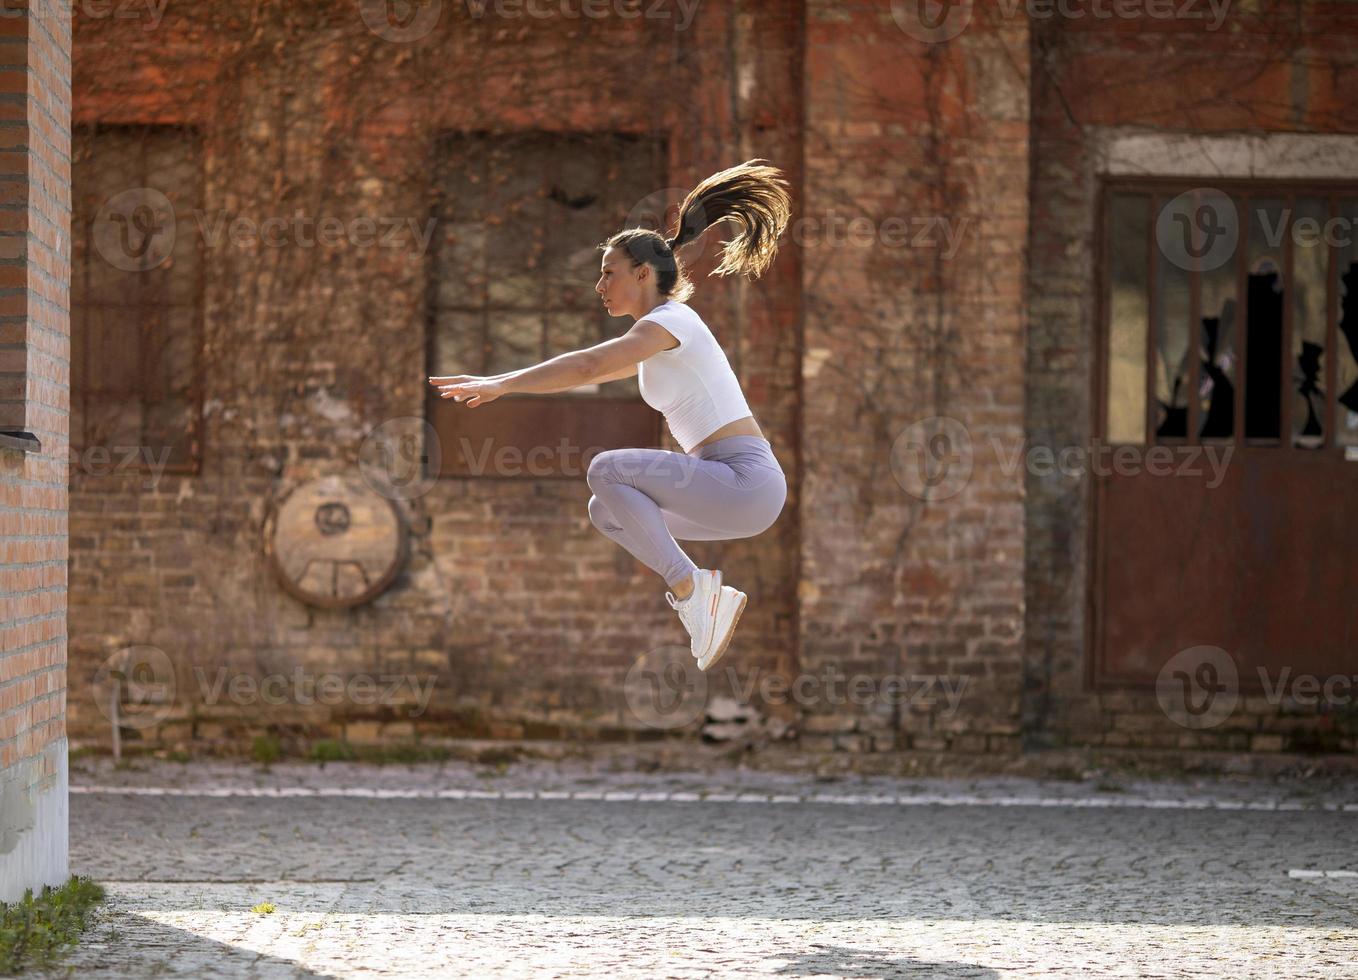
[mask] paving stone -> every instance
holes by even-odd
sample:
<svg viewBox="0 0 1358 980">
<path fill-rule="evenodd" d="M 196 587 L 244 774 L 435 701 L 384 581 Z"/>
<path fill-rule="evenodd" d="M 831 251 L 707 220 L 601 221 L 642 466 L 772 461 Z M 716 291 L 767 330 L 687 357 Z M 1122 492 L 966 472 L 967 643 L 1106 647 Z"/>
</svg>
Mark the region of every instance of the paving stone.
<svg viewBox="0 0 1358 980">
<path fill-rule="evenodd" d="M 102 880 L 111 896 L 67 964 L 78 977 L 817 976 L 883 977 L 1204 976 L 1348 977 L 1358 961 L 1358 877 L 1323 872 L 1358 872 L 1358 801 L 1347 795 L 1290 796 L 1273 784 L 1149 784 L 1102 792 L 1094 785 L 1016 780 L 847 780 L 831 785 L 809 776 L 761 773 L 610 773 L 563 765 L 512 768 L 491 780 L 469 767 L 271 766 L 151 764 L 132 771 L 82 764 L 71 798 L 72 870 Z M 276 903 L 272 915 L 249 911 L 263 901 Z"/>
</svg>

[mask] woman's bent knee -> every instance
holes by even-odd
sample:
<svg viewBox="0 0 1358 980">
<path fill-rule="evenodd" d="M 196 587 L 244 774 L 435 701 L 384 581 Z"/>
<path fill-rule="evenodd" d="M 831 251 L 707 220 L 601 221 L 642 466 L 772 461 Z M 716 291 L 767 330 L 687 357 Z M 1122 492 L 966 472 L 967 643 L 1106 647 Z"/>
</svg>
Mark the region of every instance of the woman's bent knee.
<svg viewBox="0 0 1358 980">
<path fill-rule="evenodd" d="M 591 489 L 597 489 L 598 485 L 607 482 L 613 482 L 616 475 L 616 465 L 618 457 L 618 450 L 610 450 L 599 453 L 593 457 L 587 469 L 586 480 Z"/>
<path fill-rule="evenodd" d="M 599 530 L 603 530 L 607 527 L 611 528 L 615 525 L 612 519 L 612 514 L 598 497 L 592 495 L 589 499 L 587 507 L 589 517 L 592 524 Z"/>
<path fill-rule="evenodd" d="M 773 515 L 763 527 L 756 533 L 762 534 L 775 524 L 785 508 L 787 496 L 787 490 L 785 481 L 780 481 L 781 487 L 780 492 L 776 495 L 777 506 L 773 511 Z"/>
</svg>

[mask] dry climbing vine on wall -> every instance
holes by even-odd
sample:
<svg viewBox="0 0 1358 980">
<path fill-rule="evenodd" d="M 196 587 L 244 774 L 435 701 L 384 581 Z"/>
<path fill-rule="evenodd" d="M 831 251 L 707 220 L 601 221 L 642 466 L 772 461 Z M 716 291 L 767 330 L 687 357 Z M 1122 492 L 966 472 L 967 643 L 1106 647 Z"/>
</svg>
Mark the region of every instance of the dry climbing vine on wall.
<svg viewBox="0 0 1358 980">
<path fill-rule="evenodd" d="M 217 413 L 210 437 L 275 459 L 274 472 L 305 446 L 329 438 L 335 451 L 356 450 L 362 432 L 388 418 L 423 414 L 429 241 L 422 241 L 441 202 L 436 176 L 437 137 L 447 129 L 477 131 L 572 130 L 580 103 L 625 90 L 631 103 L 656 107 L 655 129 L 664 128 L 675 77 L 645 44 L 609 44 L 608 32 L 627 28 L 622 20 L 477 17 L 468 5 L 443 3 L 437 27 L 415 41 L 392 41 L 366 23 L 357 0 L 259 1 L 226 5 L 205 0 L 176 0 L 154 32 L 112 20 L 77 24 L 77 93 L 82 106 L 102 120 L 177 121 L 199 129 L 206 180 L 203 199 L 179 213 L 179 227 L 204 243 L 204 382 Z M 531 271 L 543 262 L 543 238 L 530 233 L 518 258 Z M 342 227 L 337 245 L 320 242 L 319 223 L 336 218 Z M 365 221 L 376 224 L 370 245 L 354 244 L 355 229 Z M 581 57 L 590 44 L 607 48 L 608 58 Z M 486 179 L 498 187 L 512 176 L 509 166 Z M 208 454 L 223 469 L 235 465 L 221 453 Z M 270 221 L 281 244 L 265 243 Z"/>
<path fill-rule="evenodd" d="M 891 454 L 898 435 L 914 421 L 952 413 L 976 401 L 976 363 L 988 344 L 975 328 L 961 330 L 958 305 L 980 306 L 979 284 L 989 272 L 977 246 L 980 230 L 977 178 L 971 155 L 976 140 L 990 137 L 977 129 L 974 112 L 947 112 L 945 106 L 974 106 L 972 48 L 1004 46 L 987 32 L 965 42 L 927 46 L 920 51 L 922 90 L 869 76 L 837 77 L 836 100 L 852 108 L 850 119 L 880 120 L 885 144 L 902 150 L 872 158 L 873 171 L 864 170 L 864 143 L 843 137 L 843 120 L 812 121 L 807 135 L 810 151 L 840 175 L 817 180 L 817 200 L 825 202 L 822 214 L 868 219 L 878 233 L 872 242 L 807 248 L 807 311 L 838 334 L 835 355 L 820 362 L 818 371 L 835 379 L 825 388 L 844 402 L 833 410 L 857 436 L 843 448 L 866 447 L 866 453 L 841 459 L 856 528 L 899 527 L 894 546 L 865 554 L 858 577 L 887 575 L 898 580 L 912 565 L 906 550 L 925 501 L 906 492 L 892 477 Z M 888 221 L 895 222 L 896 240 L 887 241 Z M 892 126 L 907 126 L 905 134 L 893 135 Z M 958 563 L 970 575 L 971 563 Z"/>
<path fill-rule="evenodd" d="M 358 0 L 173 0 L 158 25 L 107 18 L 77 21 L 74 64 L 77 118 L 106 125 L 177 124 L 197 132 L 203 187 L 176 202 L 177 233 L 202 247 L 202 352 L 196 385 L 205 397 L 206 423 L 201 444 L 206 479 L 191 482 L 195 500 L 181 505 L 220 552 L 219 568 L 229 569 L 256 550 L 265 501 L 310 473 L 346 468 L 356 462 L 365 434 L 389 419 L 425 416 L 430 242 L 419 240 L 444 202 L 437 176 L 439 135 L 450 130 L 505 134 L 597 128 L 662 132 L 688 113 L 693 132 L 729 144 L 721 124 L 695 119 L 703 110 L 676 97 L 680 48 L 668 23 L 647 21 L 474 17 L 468 4 L 443 2 L 440 25 L 410 42 L 385 37 L 364 20 Z M 227 662 L 227 650 L 283 648 L 282 633 L 314 623 L 287 622 L 274 585 L 264 575 L 227 576 L 217 598 L 227 608 L 259 611 L 203 638 L 205 662 Z M 542 229 L 530 228 L 513 260 L 532 272 L 545 260 Z M 618 228 L 600 227 L 575 244 L 587 259 L 583 284 L 588 290 L 598 269 L 594 244 Z M 503 153 L 486 159 L 486 185 L 502 188 L 515 174 Z M 373 625 L 372 647 L 391 619 L 364 608 L 346 613 L 352 626 Z M 402 502 L 418 520 L 435 495 Z M 330 218 L 339 223 L 333 243 L 324 241 L 319 224 Z M 710 151 L 696 137 L 673 158 Z M 673 181 L 659 168 L 654 191 Z M 393 248 L 383 242 L 390 231 L 401 232 Z M 428 538 L 416 544 L 433 563 Z M 598 103 L 612 101 L 617 110 L 599 113 Z M 515 201 L 498 220 L 513 218 Z"/>
</svg>

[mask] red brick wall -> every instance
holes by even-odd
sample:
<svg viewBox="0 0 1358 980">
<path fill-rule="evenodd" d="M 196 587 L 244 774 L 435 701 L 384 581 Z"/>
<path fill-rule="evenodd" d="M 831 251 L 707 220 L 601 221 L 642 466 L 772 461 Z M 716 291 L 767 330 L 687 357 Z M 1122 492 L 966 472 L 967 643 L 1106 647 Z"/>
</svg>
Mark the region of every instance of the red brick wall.
<svg viewBox="0 0 1358 980">
<path fill-rule="evenodd" d="M 22 896 L 22 888 L 62 882 L 66 872 L 66 733 L 65 722 L 67 505 L 68 309 L 70 195 L 69 132 L 70 94 L 70 23 L 57 4 L 31 15 L 11 3 L 0 18 L 0 352 L 8 398 L 16 395 L 0 429 L 25 431 L 39 439 L 40 450 L 28 452 L 0 446 L 0 711 L 0 782 L 4 783 L 5 822 L 10 834 L 0 860 L 6 902 Z"/>
<path fill-rule="evenodd" d="M 1096 188 L 1095 127 L 1124 127 L 1164 133 L 1358 133 L 1353 65 L 1358 18 L 1348 4 L 1304 3 L 1234 4 L 1223 21 L 1143 18 L 1115 21 L 1049 19 L 1033 26 L 1033 158 L 1027 435 L 1032 445 L 1088 447 L 1093 436 L 1091 386 L 1099 298 L 1095 288 L 1093 221 Z M 1187 731 L 1169 721 L 1151 692 L 1092 692 L 1085 688 L 1089 555 L 1085 542 L 1090 519 L 1088 482 L 1028 476 L 1027 598 L 1024 724 L 1036 744 L 1081 744 L 1120 748 L 1276 749 L 1294 747 L 1295 734 L 1317 729 L 1317 718 L 1284 717 L 1262 698 L 1244 698 L 1232 721 L 1207 731 Z M 1351 736 L 1335 746 L 1355 748 Z"/>
<path fill-rule="evenodd" d="M 798 222 L 770 276 L 753 285 L 704 280 L 695 303 L 719 332 L 793 484 L 785 517 L 759 540 L 689 548 L 748 587 L 753 602 L 742 623 L 741 681 L 762 675 L 937 678 L 966 685 L 956 711 L 942 705 L 832 704 L 823 691 L 802 697 L 804 743 L 823 748 L 1013 750 L 1025 730 L 1044 740 L 1175 747 L 1206 738 L 1172 729 L 1147 697 L 1084 691 L 1087 490 L 1003 470 L 993 444 L 1087 445 L 1094 313 L 1090 126 L 1138 126 L 1189 132 L 1353 132 L 1345 57 L 1353 18 L 1321 5 L 1234 14 L 1215 32 L 1199 21 L 1032 19 L 980 4 L 956 38 L 923 42 L 901 21 L 908 4 L 860 2 L 705 6 L 683 32 L 640 22 L 448 21 L 414 44 L 377 43 L 347 5 L 274 12 L 256 35 L 233 13 L 177 4 L 155 28 L 104 20 L 80 25 L 77 114 L 84 120 L 189 122 L 204 128 L 208 206 L 258 218 L 300 207 L 419 215 L 429 133 L 449 125 L 661 129 L 672 136 L 673 169 L 656 186 L 685 184 L 738 158 L 769 156 L 794 176 Z M 298 288 L 255 290 L 272 257 L 230 252 L 209 267 L 204 473 L 139 489 L 141 479 L 76 472 L 78 678 L 120 645 L 155 644 L 187 664 L 266 670 L 412 671 L 440 678 L 433 710 L 417 721 L 365 711 L 204 710 L 166 720 L 168 739 L 269 729 L 298 734 L 456 732 L 526 735 L 626 727 L 619 678 L 637 654 L 675 635 L 655 580 L 587 524 L 582 483 L 456 480 L 406 505 L 415 540 L 411 568 L 376 605 L 346 614 L 310 611 L 282 595 L 263 569 L 258 537 L 265 503 L 298 480 L 347 467 L 363 434 L 391 417 L 421 415 L 422 315 L 423 263 L 413 256 L 348 254 L 323 267 L 304 254 L 283 257 L 310 271 Z M 915 423 L 941 418 L 972 470 L 948 495 L 922 494 L 908 472 Z M 874 246 L 833 240 L 831 222 L 866 219 Z M 1252 745 L 1258 726 L 1217 739 L 1223 747 Z M 894 219 L 907 243 L 884 249 L 880 237 Z M 274 62 L 259 52 L 281 39 L 291 60 Z M 449 64 L 477 67 L 474 91 Z M 429 80 L 444 77 L 449 97 L 431 100 Z"/>
<path fill-rule="evenodd" d="M 752 597 L 741 626 L 737 681 L 811 679 L 784 716 L 803 714 L 803 744 L 822 749 L 1014 751 L 1021 741 L 1178 747 L 1203 737 L 1172 729 L 1148 697 L 1084 691 L 1087 490 L 1003 467 L 995 445 L 1088 445 L 1094 314 L 1092 127 L 1135 126 L 1189 132 L 1353 132 L 1352 14 L 1335 4 L 1240 4 L 1215 31 L 1199 20 L 1025 17 L 1023 5 L 974 4 L 959 30 L 931 38 L 909 19 L 913 4 L 878 0 L 703 4 L 685 28 L 638 19 L 474 18 L 448 1 L 429 32 L 409 43 L 378 39 L 348 2 L 263 7 L 259 17 L 208 2 L 173 3 L 159 20 L 85 19 L 76 32 L 76 115 L 85 122 L 183 122 L 202 128 L 207 209 L 260 219 L 293 213 L 424 217 L 432 133 L 450 126 L 664 131 L 671 139 L 672 168 L 655 186 L 685 185 L 733 161 L 765 155 L 793 176 L 797 220 L 770 275 L 756 285 L 703 279 L 694 303 L 718 332 L 791 482 L 784 518 L 756 541 L 688 546 L 698 564 L 717 564 Z M 343 613 L 308 609 L 285 595 L 266 571 L 259 538 L 267 503 L 301 480 L 353 468 L 362 436 L 388 419 L 423 415 L 425 266 L 417 255 L 226 250 L 208 255 L 202 473 L 161 479 L 78 466 L 73 474 L 73 726 L 93 737 L 106 726 L 79 688 L 110 652 L 135 643 L 157 646 L 180 663 L 181 709 L 143 735 L 170 742 L 271 730 L 286 735 L 403 736 L 412 732 L 545 736 L 636 727 L 620 697 L 622 676 L 640 652 L 682 639 L 655 578 L 588 524 L 584 481 L 449 480 L 402 506 L 412 529 L 411 566 L 375 604 Z M 193 665 L 259 674 L 292 670 L 418 674 L 440 684 L 428 714 L 249 705 L 194 707 Z M 1250 720 L 1217 747 L 1277 746 L 1276 732 Z M 866 699 L 834 703 L 822 682 L 860 674 L 870 683 Z M 907 703 L 890 705 L 881 683 L 894 675 L 909 684 Z M 955 706 L 939 700 L 939 681 L 961 693 Z"/>
<path fill-rule="evenodd" d="M 860 0 L 808 3 L 806 213 L 867 220 L 858 240 L 833 241 L 823 228 L 819 245 L 807 249 L 803 418 L 805 455 L 800 613 L 804 672 L 819 678 L 831 670 L 865 677 L 858 703 L 831 704 L 828 695 L 811 699 L 805 744 L 823 748 L 1011 751 L 1017 747 L 1023 592 L 1022 476 L 1006 476 L 989 456 L 957 446 L 975 464 L 969 476 L 938 471 L 949 452 L 923 461 L 906 449 L 915 425 L 939 417 L 959 439 L 977 444 L 990 433 L 1015 438 L 1023 429 L 1024 244 L 1028 217 L 1028 30 L 1022 18 L 1003 20 L 981 4 L 959 35 L 929 43 L 906 18 L 910 5 Z M 929 493 L 908 469 L 921 462 L 955 484 L 948 495 Z M 962 699 L 950 708 L 923 684 L 954 684 Z M 908 679 L 895 692 L 878 687 L 891 674 Z"/>
<path fill-rule="evenodd" d="M 206 252 L 202 472 L 178 477 L 77 465 L 72 478 L 72 731 L 106 741 L 108 723 L 89 701 L 87 681 L 110 653 L 135 644 L 157 647 L 177 665 L 178 709 L 135 735 L 166 744 L 273 732 L 285 738 L 401 736 L 419 733 L 533 736 L 637 728 L 623 701 L 622 678 L 640 653 L 685 639 L 656 577 L 593 528 L 585 511 L 590 489 L 580 480 L 447 479 L 401 507 L 412 531 L 410 566 L 375 603 L 350 610 L 309 609 L 284 593 L 267 569 L 260 534 L 268 503 L 304 479 L 355 470 L 363 436 L 387 420 L 424 414 L 426 269 L 422 257 L 395 250 L 218 249 Z M 685 28 L 651 19 L 498 17 L 470 18 L 465 4 L 444 2 L 439 25 L 412 43 L 386 41 L 364 25 L 355 2 L 245 7 L 203 2 L 171 3 L 160 21 L 83 20 L 76 26 L 76 121 L 181 123 L 199 127 L 203 139 L 206 209 L 261 221 L 274 215 L 427 217 L 432 136 L 450 127 L 661 132 L 670 139 L 672 168 L 654 187 L 683 186 L 748 157 L 766 156 L 789 172 L 800 197 L 800 8 L 792 3 L 704 4 Z M 781 521 L 757 541 L 688 545 L 699 565 L 717 565 L 752 598 L 741 625 L 741 659 L 750 665 L 789 667 L 795 648 L 797 387 L 801 273 L 797 249 L 785 248 L 770 274 L 755 285 L 709 278 L 717 234 L 701 260 L 694 304 L 723 342 L 794 489 Z M 202 703 L 193 667 L 251 674 L 413 674 L 438 683 L 429 711 L 413 719 L 404 708 Z"/>
</svg>

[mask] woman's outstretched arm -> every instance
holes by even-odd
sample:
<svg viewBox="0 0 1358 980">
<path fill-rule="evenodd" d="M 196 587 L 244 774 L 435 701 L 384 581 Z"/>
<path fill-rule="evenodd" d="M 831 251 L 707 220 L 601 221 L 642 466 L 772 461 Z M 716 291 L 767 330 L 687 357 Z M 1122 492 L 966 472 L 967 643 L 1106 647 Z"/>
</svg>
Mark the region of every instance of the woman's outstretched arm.
<svg viewBox="0 0 1358 980">
<path fill-rule="evenodd" d="M 639 366 L 634 363 L 619 370 L 593 377 L 582 383 L 584 386 L 601 384 L 637 375 Z M 554 393 L 573 390 L 583 385 L 562 385 L 544 393 Z M 493 377 L 496 380 L 502 381 L 514 372 L 506 372 Z"/>
<path fill-rule="evenodd" d="M 428 378 L 429 383 L 439 389 L 441 397 L 453 397 L 472 409 L 514 392 L 542 394 L 566 391 L 583 385 L 630 376 L 636 373 L 639 362 L 661 351 L 677 346 L 676 338 L 659 325 L 650 321 L 638 320 L 625 336 L 603 342 L 590 348 L 563 353 L 531 367 L 494 376 L 475 376 L 463 375 Z"/>
<path fill-rule="evenodd" d="M 466 402 L 468 408 L 475 408 L 515 392 L 543 394 L 568 390 L 587 383 L 595 372 L 593 355 L 586 351 L 572 351 L 555 357 L 531 367 L 494 376 L 455 375 L 429 377 L 428 382 L 438 388 L 441 398 L 453 397 L 458 402 Z"/>
<path fill-rule="evenodd" d="M 596 372 L 595 359 L 589 351 L 577 350 L 558 355 L 537 365 L 498 375 L 494 378 L 504 386 L 505 393 L 553 393 L 571 389 L 591 382 Z"/>
<path fill-rule="evenodd" d="M 639 374 L 639 365 L 634 363 L 617 370 L 592 379 L 592 382 L 601 384 L 612 381 L 619 380 Z"/>
</svg>

